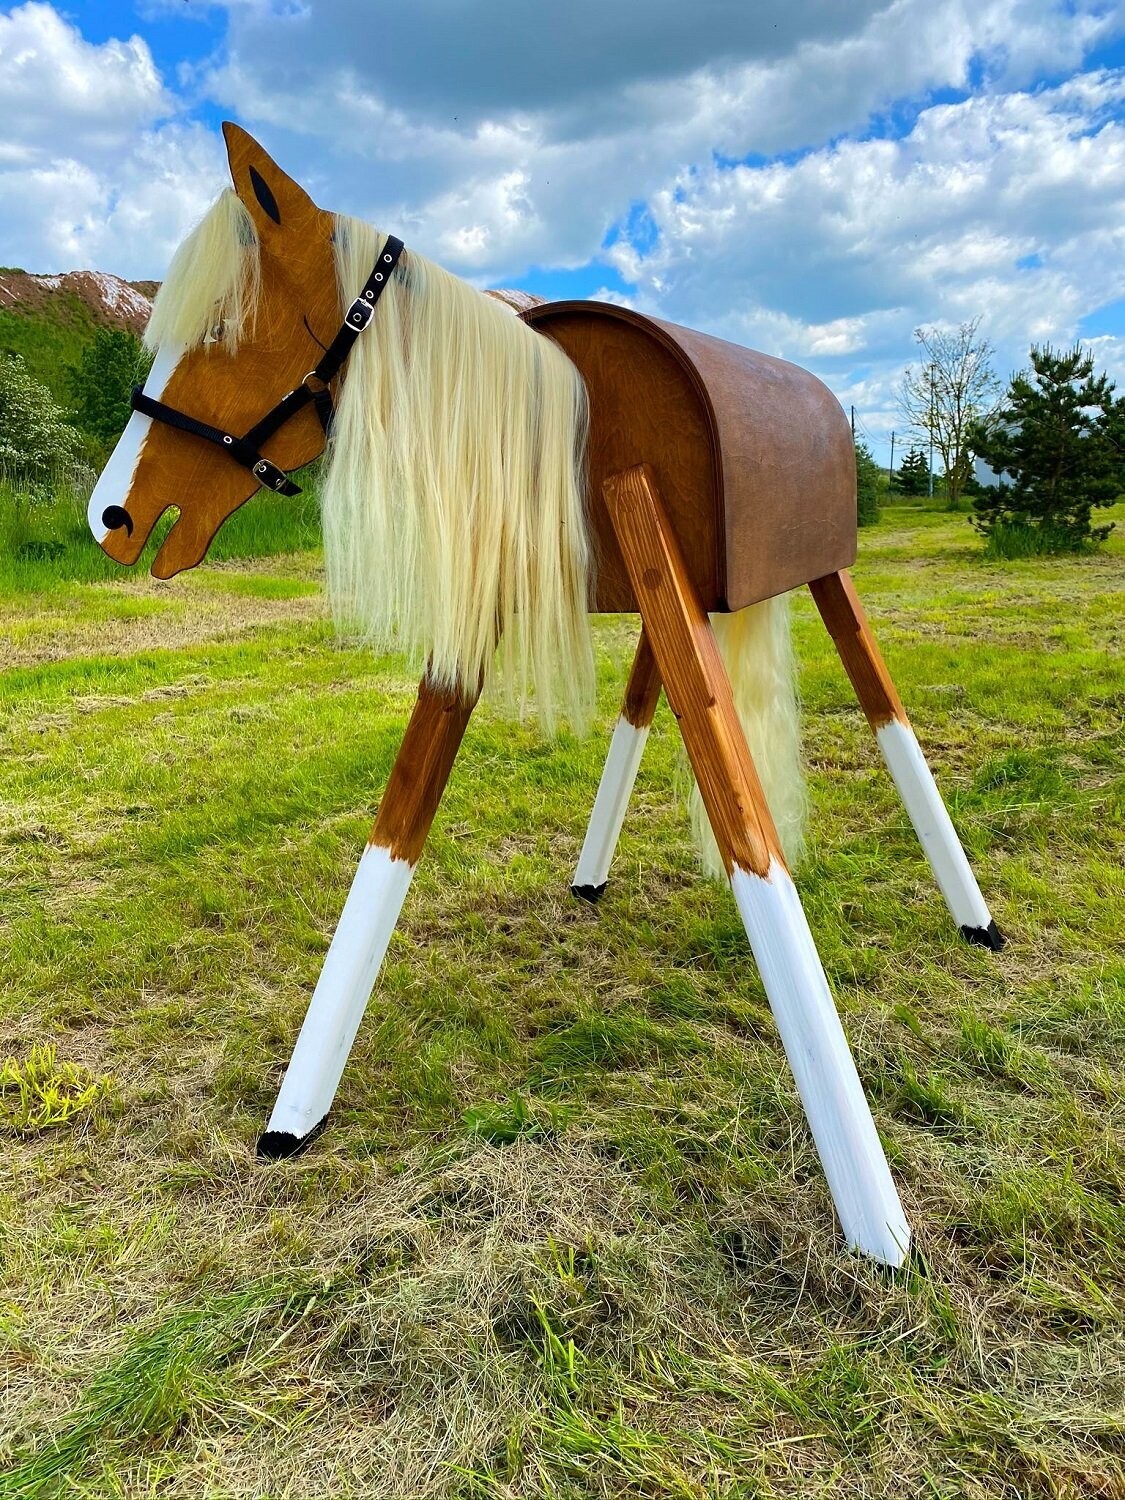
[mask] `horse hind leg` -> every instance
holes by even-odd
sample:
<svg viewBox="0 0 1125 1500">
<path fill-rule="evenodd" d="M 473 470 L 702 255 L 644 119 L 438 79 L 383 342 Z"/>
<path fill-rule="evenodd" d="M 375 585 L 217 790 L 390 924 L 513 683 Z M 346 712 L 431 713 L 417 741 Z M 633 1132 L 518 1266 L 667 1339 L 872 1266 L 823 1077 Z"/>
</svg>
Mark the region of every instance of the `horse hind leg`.
<svg viewBox="0 0 1125 1500">
<path fill-rule="evenodd" d="M 836 647 L 951 914 L 966 942 L 999 952 L 1005 941 L 992 917 L 869 626 L 850 576 L 845 570 L 817 579 L 808 586 Z"/>
<path fill-rule="evenodd" d="M 660 676 L 647 634 L 642 630 L 624 696 L 621 712 L 615 727 L 583 845 L 571 884 L 572 894 L 592 904 L 597 903 L 604 892 L 613 858 L 661 689 Z"/>
<path fill-rule="evenodd" d="M 910 1232 L 800 901 L 780 851 L 777 835 L 748 749 L 712 628 L 689 575 L 650 470 L 642 465 L 606 479 L 602 489 L 673 713 L 677 717 L 716 839 L 848 1243 L 886 1265 L 901 1266 L 909 1250 Z"/>
<path fill-rule="evenodd" d="M 476 699 L 435 687 L 425 679 L 383 795 L 373 830 L 351 886 L 267 1128 L 258 1143 L 259 1156 L 274 1159 L 295 1155 L 319 1135 L 328 1113 Z"/>
</svg>

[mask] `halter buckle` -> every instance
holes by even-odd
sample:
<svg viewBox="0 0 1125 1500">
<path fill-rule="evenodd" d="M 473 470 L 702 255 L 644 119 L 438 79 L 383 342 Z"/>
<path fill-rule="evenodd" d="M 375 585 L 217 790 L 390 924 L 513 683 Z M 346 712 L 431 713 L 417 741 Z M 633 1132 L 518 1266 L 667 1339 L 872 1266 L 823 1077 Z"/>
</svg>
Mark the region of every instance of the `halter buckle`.
<svg viewBox="0 0 1125 1500">
<path fill-rule="evenodd" d="M 367 328 L 374 315 L 374 304 L 361 297 L 357 297 L 350 306 L 344 320 L 346 325 L 351 329 L 361 332 Z"/>
<path fill-rule="evenodd" d="M 263 487 L 280 492 L 284 490 L 290 483 L 288 476 L 281 468 L 264 458 L 259 458 L 253 465 L 252 471 L 255 477 Z"/>
</svg>

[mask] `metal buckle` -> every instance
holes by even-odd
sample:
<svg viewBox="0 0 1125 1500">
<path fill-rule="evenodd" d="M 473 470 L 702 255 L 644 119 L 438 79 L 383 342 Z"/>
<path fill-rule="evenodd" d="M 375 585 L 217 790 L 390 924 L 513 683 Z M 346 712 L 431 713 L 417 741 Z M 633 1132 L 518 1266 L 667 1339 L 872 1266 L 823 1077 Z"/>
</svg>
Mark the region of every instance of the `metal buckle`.
<svg viewBox="0 0 1125 1500">
<path fill-rule="evenodd" d="M 374 314 L 374 304 L 359 296 L 350 306 L 345 318 L 345 322 L 348 327 L 361 332 L 368 326 Z"/>
<path fill-rule="evenodd" d="M 280 492 L 289 482 L 288 476 L 284 471 L 267 459 L 261 458 L 253 466 L 253 473 L 262 486 Z"/>
</svg>

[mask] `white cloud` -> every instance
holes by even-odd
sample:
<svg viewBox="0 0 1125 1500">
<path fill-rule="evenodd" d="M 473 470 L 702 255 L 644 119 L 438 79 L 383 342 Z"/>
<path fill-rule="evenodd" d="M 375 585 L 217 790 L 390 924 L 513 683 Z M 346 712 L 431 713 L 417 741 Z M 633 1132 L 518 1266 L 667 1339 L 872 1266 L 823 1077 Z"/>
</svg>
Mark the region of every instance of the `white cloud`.
<svg viewBox="0 0 1125 1500">
<path fill-rule="evenodd" d="M 169 120 L 183 108 L 162 82 L 147 44 L 139 36 L 92 45 L 49 4 L 27 3 L 0 17 L 0 97 L 5 103 L 0 125 L 0 219 L 3 261 L 42 271 L 105 268 L 127 276 L 154 275 L 223 182 L 225 161 L 219 140 L 203 126 Z"/>
<path fill-rule="evenodd" d="M 980 97 L 923 111 L 903 140 L 844 141 L 787 163 L 694 170 L 653 196 L 649 208 L 656 244 L 620 242 L 610 257 L 636 289 L 640 306 L 810 364 L 863 403 L 878 427 L 895 425 L 894 390 L 916 325 L 983 316 L 982 332 L 999 346 L 1001 371 L 1024 360 L 1029 340 L 1070 341 L 1083 317 L 1125 294 L 1125 128 L 1113 115 L 1125 97 L 1125 74 L 1103 74 L 1050 89 Z M 866 367 L 861 379 L 844 371 L 843 360 Z"/>
<path fill-rule="evenodd" d="M 1092 47 L 1125 30 L 1125 10 L 1105 0 L 710 0 L 528 6 L 521 0 L 422 0 L 375 15 L 366 0 L 227 0 L 227 37 L 213 59 L 180 67 L 172 90 L 139 37 L 93 45 L 49 3 L 22 4 L 0 18 L 0 258 L 43 270 L 92 265 L 132 275 L 160 273 L 172 247 L 226 177 L 218 135 L 192 120 L 188 98 L 221 103 L 248 125 L 322 203 L 397 229 L 414 245 L 475 280 L 517 284 L 529 266 L 582 267 L 597 257 L 608 233 L 620 233 L 610 258 L 630 286 L 615 298 L 814 365 L 876 422 L 894 419 L 890 393 L 918 322 L 985 314 L 987 330 L 1014 362 L 1031 337 L 1069 338 L 1083 314 L 1124 292 L 1122 75 L 1078 72 Z M 932 104 L 935 91 L 970 94 L 963 102 Z"/>
<path fill-rule="evenodd" d="M 87 161 L 118 149 L 122 141 L 170 110 L 172 102 L 161 82 L 147 44 L 139 36 L 92 45 L 50 5 L 33 0 L 0 17 L 0 97 L 4 101 L 2 133 L 6 146 L 21 146 L 34 155 L 52 140 L 79 143 Z"/>
</svg>

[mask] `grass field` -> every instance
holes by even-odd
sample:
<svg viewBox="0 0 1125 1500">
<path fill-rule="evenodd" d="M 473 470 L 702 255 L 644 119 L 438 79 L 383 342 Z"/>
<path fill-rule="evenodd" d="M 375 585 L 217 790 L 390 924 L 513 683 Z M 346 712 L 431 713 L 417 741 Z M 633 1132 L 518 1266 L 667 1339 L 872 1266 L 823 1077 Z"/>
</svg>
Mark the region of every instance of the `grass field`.
<svg viewBox="0 0 1125 1500">
<path fill-rule="evenodd" d="M 987 563 L 964 518 L 897 508 L 863 536 L 855 578 L 1009 947 L 1000 957 L 960 944 L 808 599 L 796 605 L 814 815 L 799 886 L 917 1237 L 910 1267 L 892 1275 L 847 1254 L 730 896 L 696 877 L 679 796 L 674 721 L 661 705 L 607 897 L 593 910 L 567 894 L 637 626 L 633 620 L 600 621 L 601 735 L 547 745 L 484 708 L 474 719 L 325 1135 L 297 1162 L 263 1165 L 253 1154 L 406 718 L 415 684 L 404 666 L 337 645 L 323 615 L 318 552 L 213 564 L 168 584 L 11 566 L 0 577 L 0 1007 L 2 1052 L 0 1496 L 517 1497 L 1072 1497 L 1125 1495 L 1125 998 L 1124 541 L 1088 558 Z"/>
</svg>

